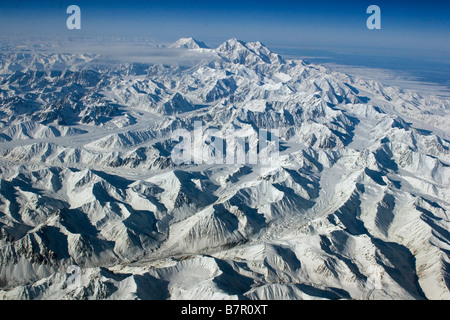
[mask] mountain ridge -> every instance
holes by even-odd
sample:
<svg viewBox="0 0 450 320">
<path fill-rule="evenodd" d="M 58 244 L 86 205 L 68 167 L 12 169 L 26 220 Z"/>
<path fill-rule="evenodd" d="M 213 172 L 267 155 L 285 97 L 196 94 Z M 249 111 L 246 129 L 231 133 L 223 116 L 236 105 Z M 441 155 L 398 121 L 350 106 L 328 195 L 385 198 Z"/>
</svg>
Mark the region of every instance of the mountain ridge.
<svg viewBox="0 0 450 320">
<path fill-rule="evenodd" d="M 181 48 L 206 56 L 193 67 L 122 64 L 101 68 L 91 64 L 91 57 L 72 55 L 48 56 L 38 53 L 24 56 L 6 55 L 0 69 L 9 69 L 0 76 L 0 262 L 0 298 L 5 299 L 295 299 L 448 299 L 448 241 L 450 198 L 450 142 L 441 132 L 446 130 L 448 102 L 336 72 L 321 66 L 283 58 L 260 43 L 229 39 L 215 49 Z M 270 164 L 239 162 L 213 164 L 200 161 L 203 156 L 226 156 L 230 150 L 215 150 L 212 143 L 245 136 L 247 147 L 262 156 L 262 148 L 256 146 L 265 132 L 271 132 L 265 139 L 279 138 L 278 160 Z M 194 156 L 179 164 L 172 155 L 187 139 Z M 38 72 L 31 70 L 36 62 L 52 69 L 57 60 L 69 61 L 62 71 Z M 415 125 L 425 120 L 426 130 Z M 72 265 L 76 274 L 67 272 Z M 13 65 L 24 67 L 20 72 Z"/>
</svg>

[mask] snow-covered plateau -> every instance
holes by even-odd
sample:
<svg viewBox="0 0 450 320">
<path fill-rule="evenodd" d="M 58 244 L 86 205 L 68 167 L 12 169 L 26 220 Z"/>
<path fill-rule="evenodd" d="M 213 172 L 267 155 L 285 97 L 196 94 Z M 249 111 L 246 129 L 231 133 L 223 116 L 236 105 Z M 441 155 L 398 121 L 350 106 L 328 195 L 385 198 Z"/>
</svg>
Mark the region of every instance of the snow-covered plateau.
<svg viewBox="0 0 450 320">
<path fill-rule="evenodd" d="M 169 48 L 202 58 L 193 66 L 134 63 L 102 63 L 103 56 L 93 54 L 26 52 L 0 52 L 0 299 L 274 299 L 450 299 L 450 101 L 355 77 L 317 65 L 283 58 L 262 44 L 231 39 L 213 50 L 195 39 L 181 39 Z M 248 148 L 259 154 L 262 150 L 254 143 L 262 130 L 277 132 L 279 141 L 278 161 L 269 165 L 248 162 L 224 163 L 178 163 L 172 158 L 178 142 L 172 135 L 178 130 L 195 132 L 195 122 L 202 124 L 201 130 L 221 133 L 246 132 Z M 192 152 L 202 154 L 211 142 L 206 134 L 192 141 Z"/>
</svg>

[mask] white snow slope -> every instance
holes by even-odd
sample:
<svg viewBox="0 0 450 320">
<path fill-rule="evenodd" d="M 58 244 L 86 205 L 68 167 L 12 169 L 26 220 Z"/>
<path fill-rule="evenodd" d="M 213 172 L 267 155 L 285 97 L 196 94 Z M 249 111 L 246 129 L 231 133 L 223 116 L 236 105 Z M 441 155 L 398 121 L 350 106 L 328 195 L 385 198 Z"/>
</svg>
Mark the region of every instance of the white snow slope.
<svg viewBox="0 0 450 320">
<path fill-rule="evenodd" d="M 283 58 L 258 42 L 246 43 L 232 38 L 214 50 L 191 38 L 178 41 L 173 47 L 206 56 L 203 61 L 192 67 L 134 64 L 101 65 L 101 57 L 74 54 L 0 53 L 0 299 L 450 299 L 450 182 L 449 101 L 334 72 L 321 66 Z M 280 150 L 278 162 L 267 167 L 252 163 L 236 164 L 177 163 L 171 155 L 176 144 L 171 135 L 176 129 L 194 130 L 196 121 L 202 123 L 204 132 L 214 129 L 225 134 L 231 130 L 248 133 L 250 147 L 257 151 L 254 138 L 263 130 L 279 130 Z M 192 146 L 197 155 L 206 149 L 203 139 Z"/>
</svg>

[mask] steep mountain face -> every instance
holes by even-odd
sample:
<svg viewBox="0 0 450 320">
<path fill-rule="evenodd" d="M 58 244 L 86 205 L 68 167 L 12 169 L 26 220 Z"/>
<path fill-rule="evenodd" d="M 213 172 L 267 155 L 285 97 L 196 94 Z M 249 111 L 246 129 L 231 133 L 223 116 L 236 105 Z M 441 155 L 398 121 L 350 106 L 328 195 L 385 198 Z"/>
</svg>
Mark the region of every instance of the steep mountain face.
<svg viewBox="0 0 450 320">
<path fill-rule="evenodd" d="M 7 299 L 423 299 L 450 299 L 450 268 L 450 179 L 449 102 L 350 76 L 298 60 L 286 60 L 260 43 L 246 43 L 232 38 L 213 50 L 192 39 L 181 39 L 172 46 L 206 57 L 193 67 L 132 64 L 103 65 L 101 56 L 68 54 L 2 53 L 0 63 L 0 298 Z M 276 146 L 275 161 L 269 161 L 264 145 Z M 239 158 L 232 141 L 242 145 L 246 158 Z M 177 151 L 189 156 L 179 161 Z"/>
</svg>

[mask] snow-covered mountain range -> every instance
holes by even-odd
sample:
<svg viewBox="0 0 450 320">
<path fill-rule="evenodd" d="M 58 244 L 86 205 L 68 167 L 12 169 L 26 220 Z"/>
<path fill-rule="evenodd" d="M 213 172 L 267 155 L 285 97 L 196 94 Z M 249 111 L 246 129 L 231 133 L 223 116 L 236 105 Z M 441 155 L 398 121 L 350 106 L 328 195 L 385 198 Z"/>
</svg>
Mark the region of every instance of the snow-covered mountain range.
<svg viewBox="0 0 450 320">
<path fill-rule="evenodd" d="M 450 101 L 354 77 L 299 60 L 286 60 L 259 42 L 244 42 L 232 38 L 213 50 L 193 38 L 179 40 L 170 47 L 205 57 L 194 66 L 131 63 L 103 64 L 101 55 L 30 52 L 0 52 L 0 299 L 450 299 L 450 139 Z M 226 137 L 229 132 L 245 132 L 248 148 L 259 154 L 262 150 L 252 143 L 262 131 L 277 132 L 279 141 L 278 162 L 267 166 L 256 163 L 211 164 L 199 162 L 177 164 L 172 154 L 180 141 L 173 138 L 176 130 L 195 131 L 195 123 L 201 123 L 202 139 L 191 144 L 193 153 L 203 153 L 213 139 L 206 133 L 213 131 Z"/>
</svg>

